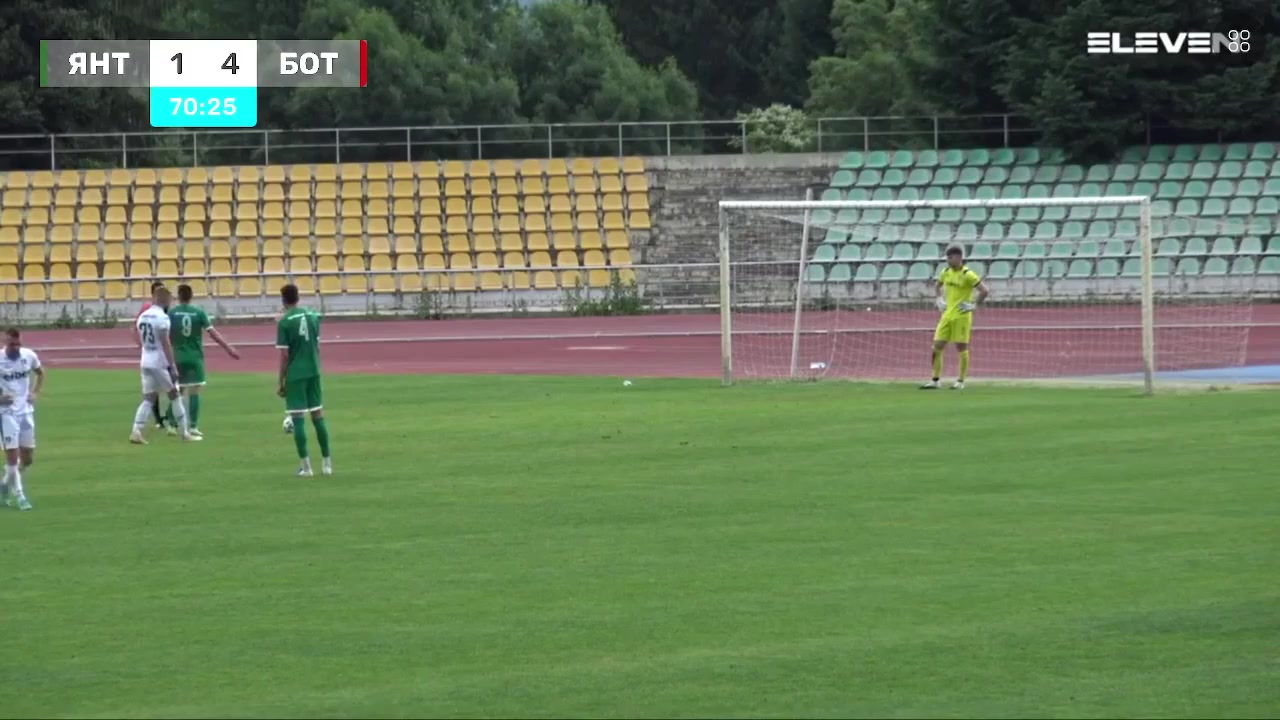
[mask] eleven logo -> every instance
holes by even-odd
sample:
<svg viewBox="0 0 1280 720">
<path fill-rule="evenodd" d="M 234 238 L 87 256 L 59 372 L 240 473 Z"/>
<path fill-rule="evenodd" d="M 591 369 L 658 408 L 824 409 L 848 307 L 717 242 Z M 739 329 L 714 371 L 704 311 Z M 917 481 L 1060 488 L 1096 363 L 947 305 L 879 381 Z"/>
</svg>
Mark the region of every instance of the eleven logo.
<svg viewBox="0 0 1280 720">
<path fill-rule="evenodd" d="M 1087 54 L 1214 54 L 1225 52 L 1234 54 L 1249 53 L 1251 48 L 1251 33 L 1247 30 L 1231 30 L 1225 33 L 1189 32 L 1168 33 L 1164 32 L 1140 32 L 1130 35 L 1108 32 L 1088 32 L 1087 37 Z"/>
</svg>

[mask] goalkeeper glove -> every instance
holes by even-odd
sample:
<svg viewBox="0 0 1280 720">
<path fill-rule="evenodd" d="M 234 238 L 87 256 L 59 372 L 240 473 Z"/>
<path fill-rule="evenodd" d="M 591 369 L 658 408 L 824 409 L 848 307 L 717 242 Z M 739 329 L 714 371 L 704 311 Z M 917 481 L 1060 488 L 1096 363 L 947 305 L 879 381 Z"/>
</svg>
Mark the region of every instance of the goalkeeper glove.
<svg viewBox="0 0 1280 720">
<path fill-rule="evenodd" d="M 936 306 L 939 311 L 946 311 L 948 306 L 947 301 L 941 297 L 937 297 L 935 303 Z"/>
<path fill-rule="evenodd" d="M 963 302 L 958 305 L 958 310 L 963 313 L 969 313 L 975 310 L 976 306 L 975 303 L 969 302 Z"/>
</svg>

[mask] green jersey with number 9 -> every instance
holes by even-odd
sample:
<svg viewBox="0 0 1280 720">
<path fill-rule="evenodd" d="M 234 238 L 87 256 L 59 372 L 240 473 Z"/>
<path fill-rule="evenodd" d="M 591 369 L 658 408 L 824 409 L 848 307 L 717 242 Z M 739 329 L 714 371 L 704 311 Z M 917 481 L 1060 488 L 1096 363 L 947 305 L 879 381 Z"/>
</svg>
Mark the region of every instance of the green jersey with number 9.
<svg viewBox="0 0 1280 720">
<path fill-rule="evenodd" d="M 194 305 L 180 304 L 169 309 L 170 321 L 170 335 L 176 363 L 180 364 L 193 364 L 203 362 L 203 337 L 206 330 L 211 327 L 210 319 L 202 309 Z"/>
<path fill-rule="evenodd" d="M 320 375 L 319 341 L 320 331 L 320 316 L 309 309 L 295 307 L 287 310 L 278 322 L 276 348 L 288 350 L 288 361 L 286 381 L 292 381 L 316 377 Z"/>
</svg>

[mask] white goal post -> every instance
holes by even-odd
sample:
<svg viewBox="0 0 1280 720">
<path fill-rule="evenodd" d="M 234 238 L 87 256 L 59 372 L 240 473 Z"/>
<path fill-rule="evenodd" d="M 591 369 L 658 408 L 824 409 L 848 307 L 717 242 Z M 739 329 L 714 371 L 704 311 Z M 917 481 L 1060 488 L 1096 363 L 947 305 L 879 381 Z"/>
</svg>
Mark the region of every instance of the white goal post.
<svg viewBox="0 0 1280 720">
<path fill-rule="evenodd" d="M 1169 212 L 1153 220 L 1153 199 L 1147 196 L 924 200 L 813 200 L 811 190 L 804 201 L 720 201 L 719 206 L 719 303 L 723 385 L 742 379 L 811 379 L 821 377 L 892 380 L 925 379 L 934 322 L 934 285 L 946 246 L 960 245 L 992 289 L 990 302 L 975 314 L 973 374 L 979 378 L 1041 380 L 1093 379 L 1140 384 L 1152 393 L 1159 371 L 1245 365 L 1251 287 L 1242 288 L 1235 275 L 1200 273 L 1200 259 L 1158 258 L 1154 238 L 1227 235 L 1226 223 L 1248 223 L 1248 218 L 1181 218 Z M 1168 304 L 1168 323 L 1157 333 L 1157 312 Z M 1157 339 L 1171 348 L 1157 363 Z"/>
</svg>

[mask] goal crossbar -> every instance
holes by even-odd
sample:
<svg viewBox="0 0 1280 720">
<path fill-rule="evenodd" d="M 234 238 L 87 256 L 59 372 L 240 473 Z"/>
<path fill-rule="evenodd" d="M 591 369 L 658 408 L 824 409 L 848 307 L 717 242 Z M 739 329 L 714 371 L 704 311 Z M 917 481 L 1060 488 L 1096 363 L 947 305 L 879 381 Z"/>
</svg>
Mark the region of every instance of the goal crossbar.
<svg viewBox="0 0 1280 720">
<path fill-rule="evenodd" d="M 731 385 L 733 381 L 732 257 L 729 227 L 726 221 L 726 211 L 739 210 L 803 211 L 801 250 L 798 260 L 800 281 L 806 276 L 811 212 L 817 210 L 856 209 L 860 210 L 1001 208 L 1098 206 L 1103 205 L 1135 205 L 1139 207 L 1138 234 L 1141 265 L 1141 344 L 1144 392 L 1153 393 L 1156 367 L 1153 258 L 1151 197 L 1143 195 L 1051 198 L 853 201 L 813 200 L 809 189 L 806 200 L 751 201 L 723 200 L 718 202 L 722 384 Z M 796 377 L 796 340 L 800 333 L 801 303 L 797 287 L 792 331 L 791 376 Z"/>
</svg>

